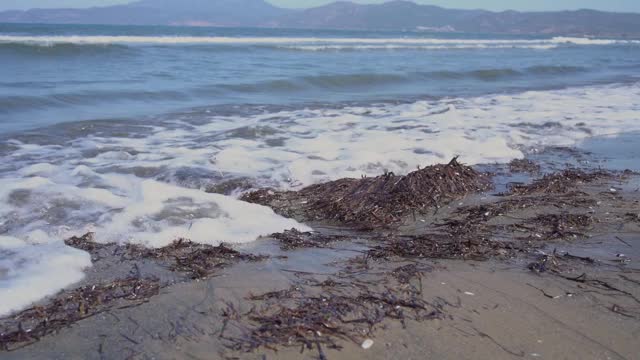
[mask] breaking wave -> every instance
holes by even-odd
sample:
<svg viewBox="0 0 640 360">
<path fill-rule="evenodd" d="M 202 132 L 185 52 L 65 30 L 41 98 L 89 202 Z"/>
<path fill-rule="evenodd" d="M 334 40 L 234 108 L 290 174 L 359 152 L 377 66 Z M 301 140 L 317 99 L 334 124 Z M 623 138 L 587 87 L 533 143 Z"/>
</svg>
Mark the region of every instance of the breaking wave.
<svg viewBox="0 0 640 360">
<path fill-rule="evenodd" d="M 247 45 L 292 45 L 309 46 L 299 48 L 312 50 L 352 48 L 357 49 L 378 49 L 411 48 L 430 46 L 424 48 L 477 48 L 486 47 L 490 48 L 503 47 L 550 48 L 562 45 L 599 46 L 612 45 L 640 45 L 640 40 L 593 39 L 589 38 L 557 37 L 546 39 L 457 39 L 412 37 L 398 38 L 357 38 L 337 37 L 333 38 L 313 37 L 222 37 L 200 36 L 32 36 L 0 35 L 0 44 L 18 44 L 32 46 L 53 46 L 63 44 L 72 45 L 150 44 L 178 45 L 183 44 Z"/>
</svg>

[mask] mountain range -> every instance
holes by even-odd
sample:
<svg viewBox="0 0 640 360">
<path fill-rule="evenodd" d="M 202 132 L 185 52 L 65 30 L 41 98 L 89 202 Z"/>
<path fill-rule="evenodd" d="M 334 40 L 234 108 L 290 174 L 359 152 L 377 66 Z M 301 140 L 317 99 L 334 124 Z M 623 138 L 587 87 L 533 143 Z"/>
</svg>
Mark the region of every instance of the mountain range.
<svg viewBox="0 0 640 360">
<path fill-rule="evenodd" d="M 397 0 L 381 4 L 359 4 L 343 1 L 308 9 L 294 10 L 277 7 L 263 0 L 140 0 L 128 4 L 84 9 L 33 9 L 25 11 L 0 11 L 0 22 L 13 23 L 107 24 L 130 25 L 166 25 L 287 28 L 322 29 L 383 30 L 407 30 L 515 34 L 535 34 L 613 36 L 640 37 L 640 13 L 619 13 L 585 10 L 550 12 L 533 12 L 470 10 L 448 9 L 435 6 L 417 4 L 409 1 Z"/>
</svg>

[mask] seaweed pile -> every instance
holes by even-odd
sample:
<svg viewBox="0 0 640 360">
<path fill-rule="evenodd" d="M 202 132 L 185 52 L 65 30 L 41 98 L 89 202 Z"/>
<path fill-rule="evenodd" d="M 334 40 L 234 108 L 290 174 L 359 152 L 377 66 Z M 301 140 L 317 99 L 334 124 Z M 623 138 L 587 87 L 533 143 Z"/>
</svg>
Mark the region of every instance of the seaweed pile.
<svg viewBox="0 0 640 360">
<path fill-rule="evenodd" d="M 45 306 L 37 306 L 23 311 L 0 323 L 0 350 L 11 351 L 28 345 L 47 335 L 69 326 L 76 322 L 108 310 L 115 306 L 126 307 L 137 306 L 148 301 L 152 297 L 158 294 L 160 287 L 158 280 L 154 279 L 146 279 L 130 278 L 105 284 L 85 286 L 71 291 L 63 291 Z"/>
<path fill-rule="evenodd" d="M 88 233 L 80 237 L 73 237 L 64 241 L 68 245 L 89 252 L 95 260 L 99 260 L 105 248 L 109 248 L 108 254 L 112 256 L 117 255 L 129 260 L 152 259 L 163 262 L 170 270 L 187 274 L 192 279 L 204 278 L 210 275 L 217 269 L 225 267 L 239 261 L 261 261 L 267 256 L 240 253 L 224 244 L 216 246 L 195 243 L 185 239 L 178 239 L 171 244 L 162 248 L 150 249 L 142 246 L 128 244 L 122 245 L 112 244 L 102 244 L 94 242 L 92 233 Z"/>
<path fill-rule="evenodd" d="M 492 186 L 489 175 L 478 172 L 470 167 L 460 164 L 455 157 L 448 165 L 435 165 L 401 176 L 389 173 L 373 178 L 345 179 L 309 186 L 299 191 L 277 192 L 267 189 L 249 193 L 243 196 L 242 200 L 272 207 L 277 213 L 304 221 L 332 221 L 340 224 L 369 230 L 397 225 L 407 216 L 425 211 L 432 208 L 437 208 L 450 201 L 468 194 L 488 190 Z"/>
<path fill-rule="evenodd" d="M 240 253 L 224 244 L 214 246 L 203 244 L 197 244 L 187 240 L 181 239 L 175 241 L 170 245 L 162 248 L 140 250 L 141 257 L 161 259 L 171 263 L 170 270 L 186 273 L 193 279 L 205 278 L 210 275 L 216 270 L 227 266 L 238 261 L 259 261 L 264 260 L 267 256 Z"/>
</svg>

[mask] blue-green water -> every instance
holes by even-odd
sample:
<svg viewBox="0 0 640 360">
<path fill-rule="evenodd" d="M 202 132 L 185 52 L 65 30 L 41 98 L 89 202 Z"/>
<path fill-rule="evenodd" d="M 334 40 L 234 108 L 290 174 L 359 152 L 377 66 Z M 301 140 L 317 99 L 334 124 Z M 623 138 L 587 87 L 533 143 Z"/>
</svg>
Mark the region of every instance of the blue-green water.
<svg viewBox="0 0 640 360">
<path fill-rule="evenodd" d="M 0 300 L 0 317 L 80 280 L 91 261 L 89 254 L 65 246 L 63 239 L 93 231 L 97 241 L 131 242 L 153 247 L 166 245 L 178 237 L 209 244 L 250 242 L 261 236 L 295 227 L 304 231 L 307 227 L 274 214 L 270 209 L 236 200 L 240 192 L 259 187 L 294 189 L 313 183 L 345 177 L 375 176 L 389 170 L 401 175 L 422 166 L 449 161 L 456 154 L 467 164 L 504 162 L 548 146 L 575 146 L 598 135 L 610 135 L 606 144 L 593 139 L 589 146 L 616 158 L 619 167 L 634 163 L 634 152 L 610 152 L 611 142 L 633 147 L 638 142 L 614 135 L 640 131 L 640 42 L 623 40 L 451 34 L 155 27 L 0 25 Z M 226 189 L 224 195 L 205 192 L 213 189 Z"/>
<path fill-rule="evenodd" d="M 266 104 L 289 105 L 305 103 L 339 103 L 349 101 L 408 101 L 419 99 L 560 88 L 592 84 L 636 81 L 640 68 L 640 43 L 610 41 L 603 44 L 573 39 L 391 32 L 369 32 L 159 27 L 0 25 L 0 132 L 4 132 L 69 121 L 144 115 L 204 105 L 237 104 Z"/>
</svg>

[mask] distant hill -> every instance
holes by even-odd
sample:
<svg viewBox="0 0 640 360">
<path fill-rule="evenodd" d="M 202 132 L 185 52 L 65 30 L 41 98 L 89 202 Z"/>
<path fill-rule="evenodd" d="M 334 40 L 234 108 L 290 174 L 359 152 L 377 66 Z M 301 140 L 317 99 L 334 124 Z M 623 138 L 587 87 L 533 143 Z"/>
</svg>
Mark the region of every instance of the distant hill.
<svg viewBox="0 0 640 360">
<path fill-rule="evenodd" d="M 518 12 L 514 11 L 496 12 L 481 10 L 467 10 L 447 9 L 435 6 L 419 5 L 409 1 L 391 1 L 383 4 L 365 5 L 342 1 L 318 7 L 302 10 L 293 10 L 276 7 L 263 0 L 143 0 L 124 5 L 83 9 L 36 9 L 24 11 L 10 11 L 0 12 L 0 22 L 36 23 L 131 24 L 226 26 L 272 27 L 328 29 L 362 29 L 476 32 L 512 34 L 542 34 L 640 37 L 640 14 L 630 13 L 616 13 L 587 10 L 552 12 Z"/>
<path fill-rule="evenodd" d="M 481 10 L 469 10 L 447 9 L 435 6 L 419 5 L 409 1 L 391 1 L 383 4 L 371 5 L 363 5 L 343 1 L 305 10 L 300 13 L 286 15 L 276 21 L 278 26 L 301 28 L 362 29 L 411 30 L 416 29 L 516 34 L 543 34 L 621 36 L 640 36 L 640 14 L 628 13 L 615 13 L 587 10 L 552 12 L 518 12 L 514 11 L 496 12 Z"/>
<path fill-rule="evenodd" d="M 0 22 L 21 23 L 97 24 L 136 25 L 168 25 L 223 26 L 227 27 L 238 26 L 259 26 L 269 19 L 274 19 L 292 11 L 276 7 L 262 0 L 140 0 L 129 4 L 104 7 L 96 7 L 85 9 L 35 9 L 24 11 L 12 11 L 0 12 Z"/>
</svg>

